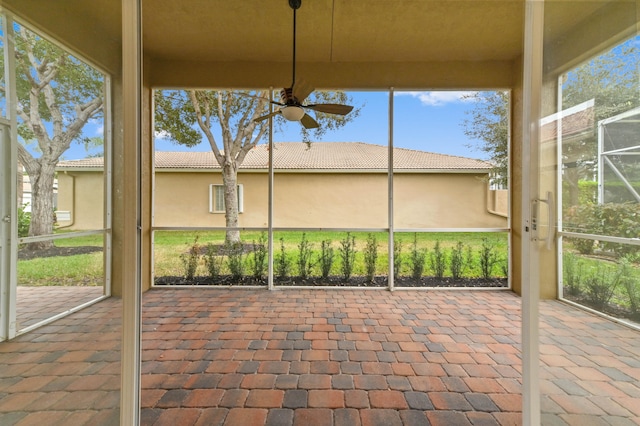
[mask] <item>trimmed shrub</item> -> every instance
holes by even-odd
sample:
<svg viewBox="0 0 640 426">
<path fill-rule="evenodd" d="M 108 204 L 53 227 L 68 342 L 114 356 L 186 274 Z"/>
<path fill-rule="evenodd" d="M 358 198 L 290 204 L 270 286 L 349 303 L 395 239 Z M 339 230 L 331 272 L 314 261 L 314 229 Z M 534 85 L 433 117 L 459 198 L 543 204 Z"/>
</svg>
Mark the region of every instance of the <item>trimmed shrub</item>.
<svg viewBox="0 0 640 426">
<path fill-rule="evenodd" d="M 254 239 L 252 246 L 253 246 L 252 259 L 251 265 L 253 270 L 253 277 L 259 280 L 263 278 L 265 274 L 267 267 L 267 257 L 268 253 L 267 246 L 267 239 L 266 234 L 262 232 L 257 242 Z"/>
<path fill-rule="evenodd" d="M 193 280 L 195 276 L 199 262 L 201 247 L 198 243 L 199 237 L 200 236 L 196 236 L 193 243 L 189 246 L 187 252 L 181 254 L 180 257 L 184 267 L 184 275 L 187 280 Z"/>
<path fill-rule="evenodd" d="M 636 316 L 640 313 L 640 281 L 638 275 L 634 270 L 629 260 L 625 257 L 623 257 L 619 265 L 619 270 L 620 282 L 627 296 L 630 310 L 633 315 Z"/>
<path fill-rule="evenodd" d="M 451 274 L 454 279 L 460 279 L 465 271 L 471 264 L 471 254 L 470 247 L 467 247 L 466 258 L 465 255 L 464 244 L 459 241 L 456 246 L 451 249 L 450 260 L 450 270 Z"/>
<path fill-rule="evenodd" d="M 566 252 L 563 255 L 564 282 L 568 297 L 569 296 L 579 296 L 582 292 L 582 282 L 583 278 L 582 275 L 583 263 L 579 261 L 574 253 Z"/>
<path fill-rule="evenodd" d="M 205 255 L 204 256 L 205 265 L 207 269 L 209 277 L 214 278 L 214 279 L 219 277 L 221 270 L 223 261 L 223 257 L 218 255 L 218 250 L 216 246 L 210 243 L 206 247 Z"/>
<path fill-rule="evenodd" d="M 598 264 L 594 271 L 585 278 L 585 293 L 590 303 L 598 310 L 603 311 L 613 295 L 619 283 L 620 275 L 619 271 L 611 271 Z"/>
<path fill-rule="evenodd" d="M 304 279 L 308 278 L 311 273 L 312 263 L 312 246 L 310 242 L 306 239 L 306 233 L 303 233 L 301 241 L 298 246 L 298 257 L 297 261 L 299 276 Z"/>
<path fill-rule="evenodd" d="M 235 243 L 233 244 L 228 244 L 226 248 L 227 254 L 227 265 L 229 269 L 232 279 L 237 280 L 241 280 L 244 274 L 244 258 L 243 247 L 241 243 Z"/>
<path fill-rule="evenodd" d="M 401 272 L 403 262 L 402 253 L 402 248 L 403 246 L 401 241 L 397 240 L 394 243 L 394 278 L 397 279 Z"/>
<path fill-rule="evenodd" d="M 409 259 L 411 267 L 412 275 L 411 273 L 413 279 L 420 279 L 423 274 L 426 260 L 427 250 L 425 249 L 418 249 L 417 242 L 417 233 L 414 233 L 414 238 L 410 255 Z"/>
<path fill-rule="evenodd" d="M 284 243 L 284 238 L 280 238 L 280 252 L 275 255 L 275 272 L 278 278 L 285 278 L 289 275 L 291 267 L 291 261 L 287 255 Z"/>
<path fill-rule="evenodd" d="M 483 238 L 481 248 L 479 252 L 479 258 L 482 278 L 486 279 L 490 279 L 493 273 L 493 269 L 498 260 L 498 258 L 495 247 L 493 243 L 489 242 L 487 238 Z"/>
<path fill-rule="evenodd" d="M 429 257 L 430 261 L 430 265 L 435 277 L 440 279 L 444 277 L 444 273 L 446 269 L 446 257 L 445 252 L 441 249 L 440 245 L 440 241 L 436 241 L 434 248 Z"/>
<path fill-rule="evenodd" d="M 345 239 L 341 240 L 339 250 L 340 257 L 342 261 L 341 266 L 341 271 L 344 279 L 349 280 L 353 273 L 354 266 L 355 262 L 355 258 L 356 250 L 355 236 L 351 236 L 350 232 L 348 232 Z"/>
<path fill-rule="evenodd" d="M 564 229 L 566 231 L 597 235 L 603 235 L 627 238 L 640 238 L 640 203 L 607 203 L 605 204 L 588 204 L 572 207 L 565 212 Z M 608 242 L 600 242 L 597 247 L 610 251 L 618 256 L 640 253 L 640 246 L 620 244 Z M 581 254 L 591 254 L 596 246 L 596 241 L 577 238 L 571 238 L 570 241 Z"/>
<path fill-rule="evenodd" d="M 319 261 L 321 270 L 321 276 L 326 279 L 329 275 L 331 271 L 333 265 L 334 259 L 334 251 L 331 240 L 323 240 L 321 243 L 321 249 Z"/>
<path fill-rule="evenodd" d="M 364 253 L 365 273 L 368 281 L 372 282 L 375 276 L 378 254 L 377 240 L 374 234 L 369 233 L 367 239 L 366 245 L 364 249 Z"/>
</svg>

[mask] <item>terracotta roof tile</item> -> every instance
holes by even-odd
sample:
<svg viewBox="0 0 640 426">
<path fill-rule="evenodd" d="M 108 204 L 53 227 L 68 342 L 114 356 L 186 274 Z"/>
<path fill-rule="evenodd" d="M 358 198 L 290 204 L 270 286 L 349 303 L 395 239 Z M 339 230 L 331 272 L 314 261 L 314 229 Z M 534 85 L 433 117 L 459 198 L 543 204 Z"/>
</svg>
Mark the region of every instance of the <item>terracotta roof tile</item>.
<svg viewBox="0 0 640 426">
<path fill-rule="evenodd" d="M 561 118 L 562 121 L 562 137 L 566 139 L 575 136 L 589 136 L 595 132 L 595 112 L 592 100 L 575 106 L 559 113 L 546 117 L 541 120 L 541 124 L 540 137 L 543 142 L 556 140 L 558 136 L 558 125 Z"/>
<path fill-rule="evenodd" d="M 388 149 L 384 146 L 355 142 L 315 142 L 310 145 L 300 142 L 280 142 L 274 144 L 274 168 L 282 170 L 386 170 L 388 163 Z M 394 164 L 396 170 L 487 170 L 492 168 L 491 164 L 485 161 L 463 157 L 399 148 L 394 148 Z M 156 152 L 155 159 L 156 169 L 205 169 L 220 168 L 211 152 L 161 152 Z M 268 145 L 263 144 L 255 147 L 249 152 L 240 168 L 245 169 L 266 169 L 268 165 Z M 102 158 L 89 158 L 80 160 L 63 161 L 58 164 L 58 168 L 85 168 L 102 167 Z"/>
<path fill-rule="evenodd" d="M 57 166 L 59 168 L 65 168 L 69 167 L 74 168 L 103 168 L 104 162 L 104 157 L 89 157 L 91 158 L 86 158 L 78 160 L 68 160 L 60 161 Z"/>
</svg>

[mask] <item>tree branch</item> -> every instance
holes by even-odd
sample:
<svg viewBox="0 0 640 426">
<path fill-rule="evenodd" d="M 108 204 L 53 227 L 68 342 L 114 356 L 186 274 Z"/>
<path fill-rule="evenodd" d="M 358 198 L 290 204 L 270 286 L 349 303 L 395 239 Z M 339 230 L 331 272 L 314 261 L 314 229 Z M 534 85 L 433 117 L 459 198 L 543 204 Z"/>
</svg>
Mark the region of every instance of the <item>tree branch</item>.
<svg viewBox="0 0 640 426">
<path fill-rule="evenodd" d="M 26 149 L 22 144 L 16 144 L 17 148 L 17 153 L 18 161 L 24 166 L 26 171 L 28 175 L 33 176 L 38 174 L 40 168 L 39 163 Z"/>
<path fill-rule="evenodd" d="M 233 151 L 234 144 L 227 117 L 227 111 L 224 110 L 223 105 L 222 96 L 222 92 L 218 91 L 216 96 L 217 100 L 217 113 L 219 121 L 221 126 L 224 152 L 225 163 L 231 163 L 233 158 L 235 157 L 235 153 Z M 221 166 L 225 167 L 224 166 L 221 162 Z"/>
<path fill-rule="evenodd" d="M 194 108 L 194 110 L 198 124 L 201 129 L 205 134 L 211 147 L 215 157 L 221 167 L 223 166 L 224 162 L 224 158 L 220 152 L 214 137 L 211 131 L 208 120 L 207 121 L 203 120 L 202 111 L 200 103 L 196 95 L 196 90 L 189 90 L 188 94 Z"/>
</svg>

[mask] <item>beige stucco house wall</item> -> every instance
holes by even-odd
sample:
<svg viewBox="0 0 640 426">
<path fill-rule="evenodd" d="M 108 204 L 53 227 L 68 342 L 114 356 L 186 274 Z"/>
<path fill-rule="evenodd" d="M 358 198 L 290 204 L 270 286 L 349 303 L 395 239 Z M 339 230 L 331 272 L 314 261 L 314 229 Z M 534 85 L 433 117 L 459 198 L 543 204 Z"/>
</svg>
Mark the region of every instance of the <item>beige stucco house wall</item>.
<svg viewBox="0 0 640 426">
<path fill-rule="evenodd" d="M 316 143 L 309 149 L 304 143 L 277 143 L 274 158 L 274 227 L 334 228 L 389 228 L 387 148 L 363 143 Z M 488 188 L 489 163 L 473 159 L 395 148 L 396 168 L 393 175 L 394 229 L 434 228 L 507 228 L 507 203 L 496 202 L 507 191 L 493 191 Z M 222 185 L 221 174 L 210 153 L 180 152 L 158 152 L 156 156 L 153 197 L 153 221 L 155 227 L 225 227 L 224 212 L 211 212 L 211 185 Z M 59 225 L 75 229 L 93 229 L 102 227 L 102 187 L 100 158 L 64 162 L 59 165 L 59 210 L 70 211 L 70 221 L 59 221 Z M 242 188 L 242 211 L 239 216 L 239 227 L 268 227 L 268 153 L 266 145 L 260 145 L 250 152 L 238 173 L 238 183 Z"/>
<path fill-rule="evenodd" d="M 104 179 L 102 170 L 96 170 L 75 172 L 71 171 L 58 172 L 58 182 L 62 182 L 64 189 L 63 194 L 58 194 L 57 221 L 58 227 L 80 230 L 99 229 L 104 228 Z"/>
</svg>

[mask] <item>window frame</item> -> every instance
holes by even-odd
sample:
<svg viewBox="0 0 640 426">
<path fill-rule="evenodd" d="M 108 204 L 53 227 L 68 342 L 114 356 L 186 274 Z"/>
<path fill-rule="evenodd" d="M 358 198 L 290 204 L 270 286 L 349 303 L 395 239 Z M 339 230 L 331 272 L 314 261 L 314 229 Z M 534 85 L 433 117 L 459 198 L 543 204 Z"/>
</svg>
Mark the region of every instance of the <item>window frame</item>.
<svg viewBox="0 0 640 426">
<path fill-rule="evenodd" d="M 226 213 L 224 203 L 224 197 L 222 194 L 222 209 L 216 209 L 217 202 L 216 201 L 217 195 L 220 191 L 215 189 L 220 188 L 223 195 L 224 193 L 224 184 L 209 184 L 209 213 L 214 214 L 222 214 Z M 244 212 L 244 195 L 243 184 L 237 184 L 238 204 L 238 213 L 240 214 Z"/>
</svg>

